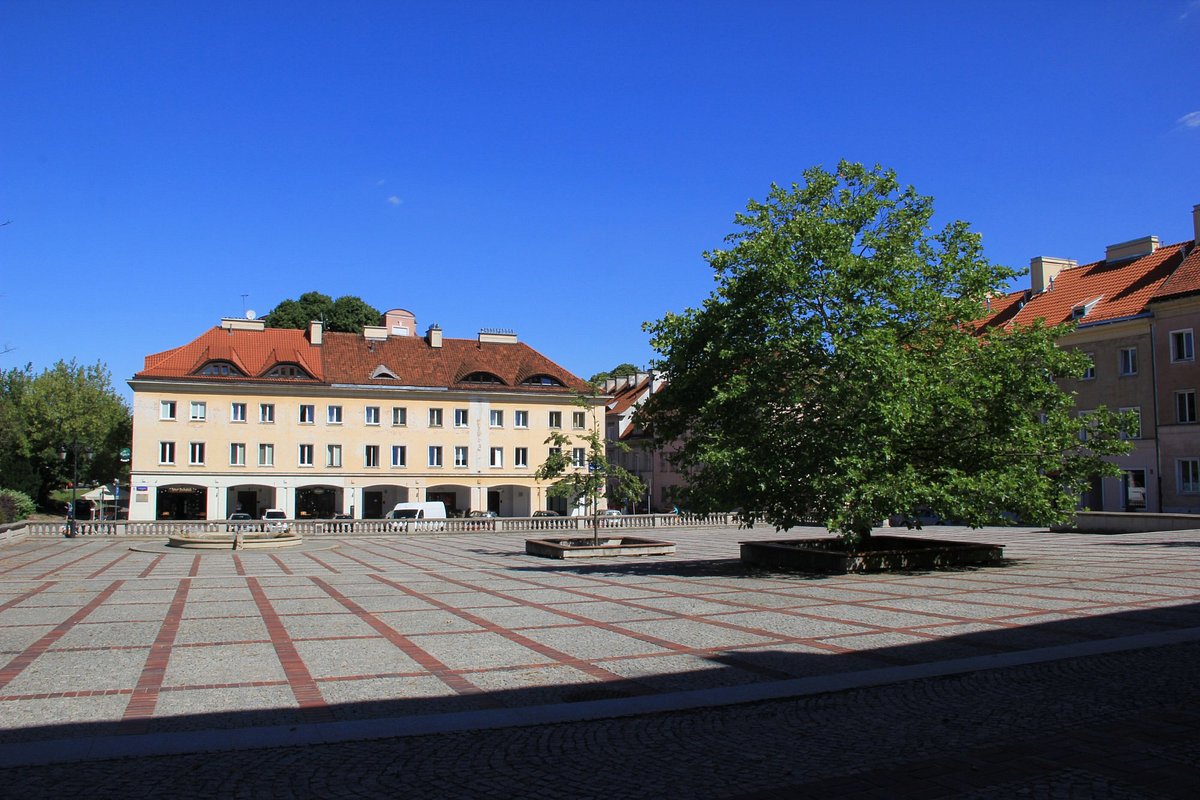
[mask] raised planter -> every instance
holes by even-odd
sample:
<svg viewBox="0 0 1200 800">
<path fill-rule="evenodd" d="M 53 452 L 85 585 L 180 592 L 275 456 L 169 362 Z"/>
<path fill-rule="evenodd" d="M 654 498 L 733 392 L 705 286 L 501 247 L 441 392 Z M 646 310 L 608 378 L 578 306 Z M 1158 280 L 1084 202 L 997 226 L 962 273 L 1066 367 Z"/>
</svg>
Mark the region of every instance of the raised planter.
<svg viewBox="0 0 1200 800">
<path fill-rule="evenodd" d="M 596 541 L 589 537 L 538 539 L 526 539 L 526 554 L 557 559 L 622 556 L 662 555 L 675 553 L 676 543 L 663 541 L 624 536 L 602 536 Z"/>
<path fill-rule="evenodd" d="M 996 563 L 1003 559 L 1003 549 L 1000 545 L 932 539 L 889 536 L 871 536 L 866 550 L 847 551 L 842 539 L 834 538 L 740 542 L 740 559 L 743 564 L 780 569 L 824 573 L 851 573 L 899 570 L 921 570 Z"/>
</svg>

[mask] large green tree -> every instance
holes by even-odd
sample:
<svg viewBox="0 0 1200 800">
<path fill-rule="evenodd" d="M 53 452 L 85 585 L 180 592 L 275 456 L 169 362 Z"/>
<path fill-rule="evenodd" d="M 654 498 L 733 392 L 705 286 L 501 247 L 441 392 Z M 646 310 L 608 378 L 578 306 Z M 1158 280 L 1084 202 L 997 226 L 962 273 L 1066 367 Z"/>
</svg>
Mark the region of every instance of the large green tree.
<svg viewBox="0 0 1200 800">
<path fill-rule="evenodd" d="M 1044 525 L 1068 518 L 1090 477 L 1117 469 L 1100 458 L 1123 450 L 1117 416 L 1103 412 L 1087 418 L 1091 436 L 1083 443 L 1071 398 L 1054 379 L 1082 374 L 1087 359 L 1054 345 L 1066 328 L 1038 326 L 1015 330 L 977 330 L 988 300 L 1019 274 L 985 259 L 978 236 L 962 221 L 931 231 L 932 200 L 899 183 L 893 171 L 843 162 L 832 172 L 813 167 L 791 188 L 773 186 L 766 200 L 750 202 L 726 248 L 706 253 L 718 286 L 700 307 L 646 325 L 669 381 L 649 401 L 642 414 L 660 446 L 682 439 L 676 463 L 689 476 L 685 502 L 696 511 L 743 509 L 783 529 L 815 521 L 859 544 L 883 518 L 924 509 L 977 526 L 1017 520 Z"/>
<path fill-rule="evenodd" d="M 303 329 L 312 321 L 323 321 L 327 330 L 340 332 L 361 333 L 364 326 L 379 324 L 382 317 L 381 313 L 357 296 L 342 296 L 335 300 L 327 295 L 317 292 L 308 292 L 301 295 L 298 300 L 287 299 L 281 302 L 264 317 L 267 327 Z"/>
</svg>

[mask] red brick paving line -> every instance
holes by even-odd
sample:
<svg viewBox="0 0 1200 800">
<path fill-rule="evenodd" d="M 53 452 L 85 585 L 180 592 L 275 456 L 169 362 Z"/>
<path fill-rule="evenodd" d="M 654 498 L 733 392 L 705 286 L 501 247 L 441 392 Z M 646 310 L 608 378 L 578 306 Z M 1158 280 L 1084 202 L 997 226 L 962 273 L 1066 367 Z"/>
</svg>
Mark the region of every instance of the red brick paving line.
<svg viewBox="0 0 1200 800">
<path fill-rule="evenodd" d="M 311 576 L 310 580 L 362 621 L 370 626 L 424 669 L 459 695 L 478 696 L 488 701 L 490 707 L 500 707 L 499 702 L 491 699 L 491 695 L 485 692 L 435 657 L 414 643 L 410 639 L 389 626 L 319 577 Z"/>
<path fill-rule="evenodd" d="M 246 581 L 270 636 L 274 648 L 293 694 L 300 708 L 312 722 L 333 720 L 334 715 L 327 705 L 319 689 L 295 647 L 280 618 L 271 604 L 257 578 L 249 576 Z"/>
<path fill-rule="evenodd" d="M 197 555 L 193 557 L 193 562 L 189 571 L 188 576 L 190 578 L 198 577 L 199 570 L 201 563 L 201 555 Z"/>
<path fill-rule="evenodd" d="M 240 555 L 235 552 L 231 555 L 236 574 L 241 577 L 245 577 L 246 575 L 245 569 Z"/>
<path fill-rule="evenodd" d="M 83 555 L 58 566 L 42 574 L 31 579 L 35 580 L 43 580 L 52 575 L 78 563 L 92 558 L 97 555 L 99 551 L 87 552 Z M 44 559 L 38 559 L 39 562 Z"/>
<path fill-rule="evenodd" d="M 373 579 L 391 586 L 412 597 L 419 599 L 480 627 L 487 631 L 540 654 L 559 664 L 575 668 L 601 681 L 625 681 L 625 677 L 612 672 L 591 662 L 583 660 L 538 642 L 519 633 L 497 625 L 468 611 L 444 603 L 431 596 L 423 594 L 401 584 L 378 575 L 371 575 Z M 644 687 L 645 692 L 651 691 L 648 687 Z"/>
<path fill-rule="evenodd" d="M 340 574 L 340 570 L 333 567 L 310 553 L 303 553 L 303 555 L 333 574 Z"/>
<path fill-rule="evenodd" d="M 52 540 L 40 545 L 26 549 L 22 548 L 12 554 L 0 558 L 0 565 L 16 559 L 24 558 L 42 551 L 48 550 L 52 551 L 46 555 L 33 560 L 24 562 L 15 566 L 2 568 L 2 573 L 6 573 L 20 569 L 51 557 L 57 553 L 60 543 L 56 541 Z"/>
<path fill-rule="evenodd" d="M 293 571 L 289 568 L 279 556 L 275 554 L 270 554 L 270 558 L 274 561 L 282 573 L 289 576 L 294 575 Z"/>
<path fill-rule="evenodd" d="M 94 598 L 15 657 L 6 665 L 0 669 L 0 689 L 4 688 L 38 657 L 70 630 L 102 604 L 124 584 L 124 580 L 116 580 Z"/>
<path fill-rule="evenodd" d="M 139 574 L 138 578 L 146 578 L 150 576 L 152 572 L 165 557 L 162 553 L 154 557 L 149 565 Z"/>
<path fill-rule="evenodd" d="M 157 703 L 174 643 L 176 638 L 191 584 L 191 579 L 182 579 L 178 586 L 148 655 L 131 698 L 123 714 L 123 720 L 147 719 L 153 716 Z"/>
<path fill-rule="evenodd" d="M 85 579 L 92 579 L 96 578 L 123 560 L 129 557 L 133 552 L 128 550 L 113 560 L 87 575 Z"/>
<path fill-rule="evenodd" d="M 48 581 L 0 605 L 0 612 L 9 609 L 42 592 L 56 585 L 57 581 Z"/>
</svg>

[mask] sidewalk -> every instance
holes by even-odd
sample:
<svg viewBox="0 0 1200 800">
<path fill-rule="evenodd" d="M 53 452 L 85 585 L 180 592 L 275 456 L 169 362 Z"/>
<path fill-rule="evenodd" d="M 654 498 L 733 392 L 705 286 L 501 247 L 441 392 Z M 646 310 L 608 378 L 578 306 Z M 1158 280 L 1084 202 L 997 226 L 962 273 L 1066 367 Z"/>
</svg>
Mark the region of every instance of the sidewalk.
<svg viewBox="0 0 1200 800">
<path fill-rule="evenodd" d="M 524 556 L 520 537 L 487 535 L 346 540 L 335 549 L 300 553 L 137 554 L 123 541 L 36 540 L 0 550 L 0 767 L 0 791 L 37 797 L 39 779 L 88 786 L 131 780 L 128 791 L 185 797 L 205 774 L 233 795 L 258 784 L 257 796 L 583 797 L 622 797 L 687 796 L 1013 796 L 1020 787 L 1041 796 L 1175 797 L 1190 777 L 1193 797 L 1200 752 L 1195 713 L 1200 613 L 1200 531 L 1103 537 L 1014 530 L 933 529 L 928 532 L 1004 543 L 1008 566 L 950 572 L 816 578 L 745 571 L 736 560 L 738 539 L 772 537 L 769 531 L 678 531 L 676 557 L 565 564 Z M 29 764 L 122 756 L 138 760 L 30 768 Z M 330 775 L 341 775 L 341 791 L 315 788 Z M 231 748 L 223 755 L 169 755 Z"/>
</svg>

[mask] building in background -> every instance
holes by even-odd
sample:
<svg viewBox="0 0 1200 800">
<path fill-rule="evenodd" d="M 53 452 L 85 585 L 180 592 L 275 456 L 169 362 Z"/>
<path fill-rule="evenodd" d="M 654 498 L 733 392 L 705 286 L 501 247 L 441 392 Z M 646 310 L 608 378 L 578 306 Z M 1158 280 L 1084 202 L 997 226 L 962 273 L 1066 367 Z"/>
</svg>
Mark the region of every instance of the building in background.
<svg viewBox="0 0 1200 800">
<path fill-rule="evenodd" d="M 654 373 L 640 372 L 607 379 L 602 388 L 603 394 L 609 397 L 606 410 L 605 437 L 609 443 L 607 457 L 610 462 L 620 466 L 640 478 L 646 489 L 644 497 L 628 510 L 640 513 L 668 513 L 675 509 L 678 490 L 684 483 L 683 477 L 671 464 L 668 457 L 670 451 L 655 449 L 651 434 L 636 424 L 635 415 L 640 406 L 666 382 L 662 376 Z M 613 445 L 612 442 L 622 442 L 630 448 L 624 451 Z"/>
<path fill-rule="evenodd" d="M 303 330 L 266 328 L 262 319 L 226 319 L 188 344 L 146 357 L 144 368 L 129 381 L 134 396 L 130 520 L 223 519 L 239 511 L 258 519 L 267 508 L 279 508 L 292 518 L 381 518 L 398 502 L 442 500 L 450 511 L 490 510 L 504 516 L 525 516 L 544 508 L 567 512 L 563 502 L 550 499 L 532 475 L 548 455 L 545 440 L 551 431 L 586 432 L 600 425 L 605 399 L 592 399 L 584 409 L 576 401 L 590 386 L 505 331 L 483 330 L 473 339 L 445 338 L 436 324 L 419 337 L 415 315 L 397 308 L 360 334 L 326 332 L 318 321 Z"/>
</svg>

